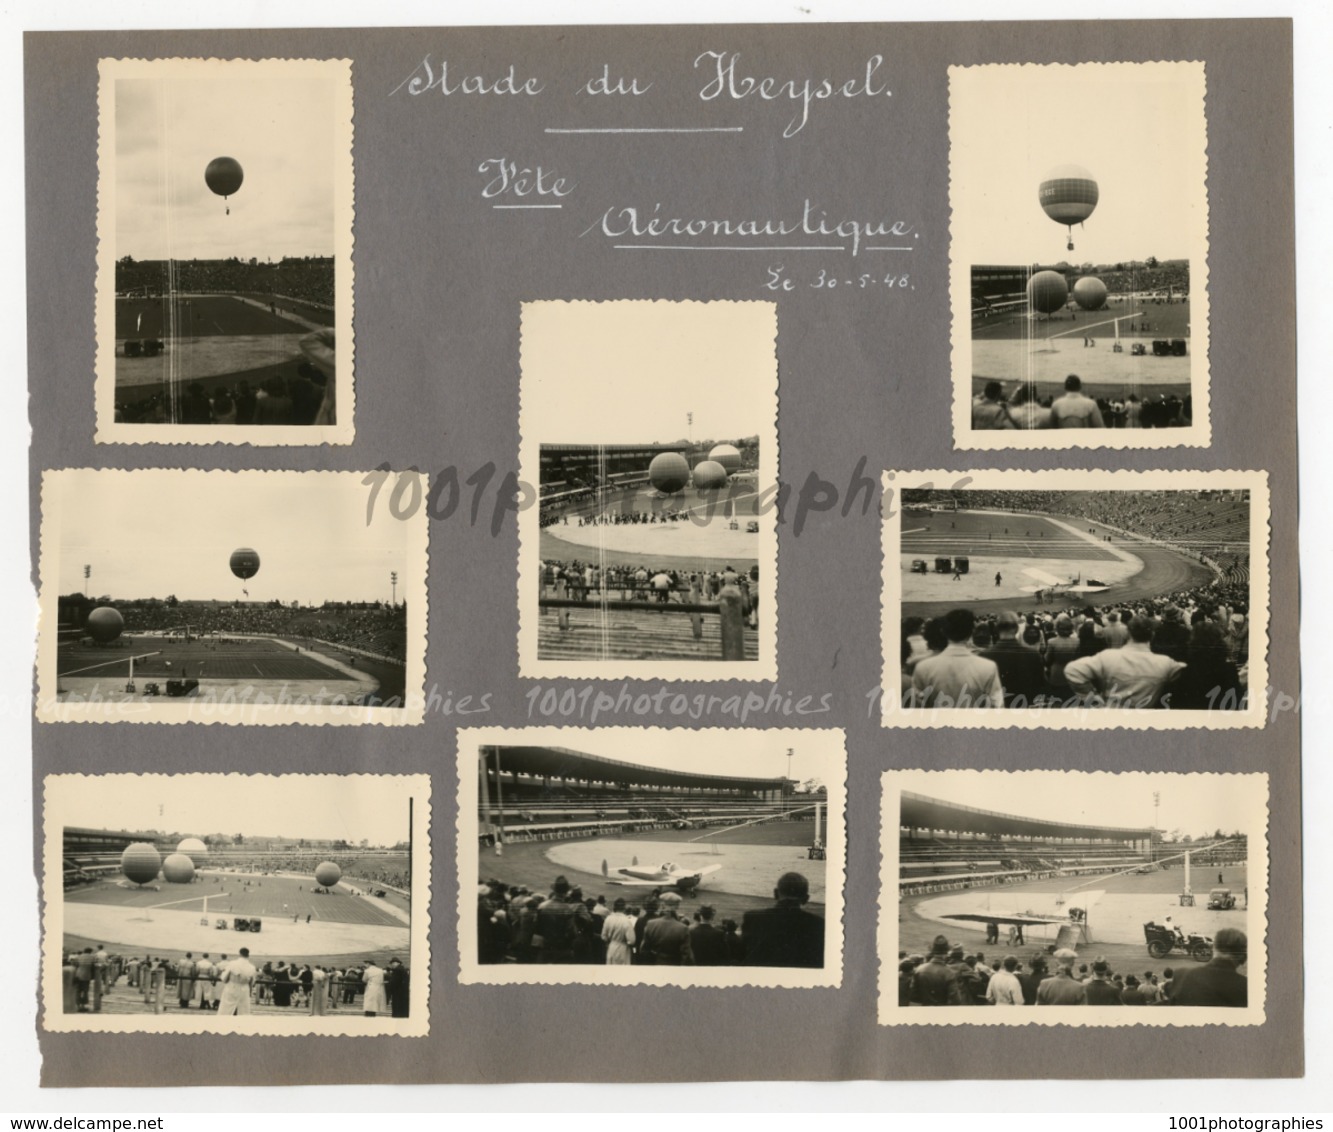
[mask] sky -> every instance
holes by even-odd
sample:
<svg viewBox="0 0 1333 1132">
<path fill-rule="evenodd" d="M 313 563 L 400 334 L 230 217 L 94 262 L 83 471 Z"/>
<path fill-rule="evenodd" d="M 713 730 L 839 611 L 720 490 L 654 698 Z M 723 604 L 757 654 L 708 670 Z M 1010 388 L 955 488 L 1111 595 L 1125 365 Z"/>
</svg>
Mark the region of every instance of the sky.
<svg viewBox="0 0 1333 1132">
<path fill-rule="evenodd" d="M 676 771 L 740 776 L 779 777 L 788 775 L 787 750 L 792 749 L 790 776 L 801 782 L 815 777 L 826 783 L 840 779 L 838 767 L 842 760 L 842 732 L 829 730 L 790 731 L 749 729 L 703 730 L 647 730 L 610 728 L 574 733 L 553 733 L 522 739 L 522 743 L 540 743 L 607 758 Z M 503 742 L 491 736 L 483 742 Z M 514 742 L 515 732 L 508 740 Z"/>
<path fill-rule="evenodd" d="M 387 501 L 393 482 L 385 488 L 367 527 L 368 489 L 361 474 L 277 473 L 128 472 L 84 471 L 59 479 L 59 593 L 80 592 L 122 600 L 175 594 L 179 599 L 270 600 L 319 604 L 326 600 L 391 600 L 390 570 L 399 572 L 398 599 L 420 578 L 410 574 L 406 554 L 409 524 L 393 518 Z M 245 582 L 233 575 L 228 562 L 233 550 L 244 547 L 256 550 L 261 560 L 258 574 Z M 93 568 L 90 583 L 82 578 L 85 563 Z"/>
<path fill-rule="evenodd" d="M 115 253 L 137 259 L 254 257 L 278 259 L 285 255 L 330 255 L 334 253 L 335 81 L 327 77 L 282 75 L 257 69 L 216 77 L 119 78 L 115 80 Z M 240 190 L 226 201 L 212 193 L 203 180 L 208 162 L 221 155 L 238 160 L 245 174 Z"/>
<path fill-rule="evenodd" d="M 339 776 L 331 775 L 275 776 L 235 775 L 107 775 L 96 780 L 96 788 L 66 792 L 60 811 L 64 826 L 170 832 L 192 835 L 219 833 L 335 840 L 390 846 L 408 838 L 408 799 L 412 792 L 406 779 L 383 775 Z"/>
<path fill-rule="evenodd" d="M 954 119 L 951 159 L 953 222 L 958 251 L 970 264 L 1099 263 L 1148 258 L 1188 258 L 1199 253 L 1195 233 L 1202 233 L 1205 168 L 1201 70 L 1184 71 L 1154 64 L 1135 68 L 1055 67 L 953 69 L 950 78 Z M 1070 164 L 1083 166 L 1099 185 L 1099 203 L 1082 228 L 1073 227 L 1074 252 L 1066 251 L 1067 229 L 1048 218 L 1037 201 L 1039 184 L 1054 167 Z"/>
<path fill-rule="evenodd" d="M 1245 827 L 1254 805 L 1255 777 L 1194 774 L 1081 774 L 1069 772 L 952 773 L 905 777 L 899 781 L 904 789 L 958 804 L 1031 818 L 1133 828 L 1148 828 L 1154 825 L 1153 791 L 1160 792 L 1158 827 L 1169 833 L 1177 829 L 1196 838 L 1218 830 L 1260 833 Z"/>
<path fill-rule="evenodd" d="M 733 439 L 771 432 L 776 415 L 777 372 L 775 307 L 766 303 L 547 302 L 524 304 L 522 319 L 522 412 L 524 433 L 540 443 L 668 443 L 692 435 L 686 414 L 693 412 L 693 439 Z"/>
</svg>

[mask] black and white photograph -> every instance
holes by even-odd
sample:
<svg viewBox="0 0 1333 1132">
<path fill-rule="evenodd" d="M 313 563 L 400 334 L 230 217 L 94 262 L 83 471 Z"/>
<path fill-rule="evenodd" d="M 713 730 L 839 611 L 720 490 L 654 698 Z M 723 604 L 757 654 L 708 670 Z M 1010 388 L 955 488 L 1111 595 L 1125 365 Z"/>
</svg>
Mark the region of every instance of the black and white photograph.
<svg viewBox="0 0 1333 1132">
<path fill-rule="evenodd" d="M 1014 771 L 887 771 L 883 776 L 882 881 L 880 915 L 880 1023 L 886 1025 L 1255 1025 L 1263 1023 L 1266 956 L 1268 782 L 1267 775 Z M 1033 1006 L 1079 1008 L 1067 1010 L 1010 1010 Z"/>
<path fill-rule="evenodd" d="M 1267 697 L 1267 488 L 1263 474 L 1238 472 L 1060 472 L 901 473 L 892 479 L 893 507 L 885 509 L 884 723 L 896 725 L 1100 727 L 1261 726 Z"/>
<path fill-rule="evenodd" d="M 1203 64 L 1195 62 L 955 67 L 949 71 L 956 448 L 1165 447 L 1208 443 L 1208 354 L 1206 150 Z"/>
<path fill-rule="evenodd" d="M 351 69 L 347 60 L 103 59 L 100 66 L 99 257 L 97 324 L 98 441 L 293 444 L 348 443 L 352 440 Z"/>
<path fill-rule="evenodd" d="M 846 860 L 844 816 L 846 763 L 842 730 L 686 730 L 613 728 L 590 730 L 549 728 L 459 731 L 459 934 L 463 983 L 571 983 L 620 985 L 833 987 L 841 984 L 843 882 Z"/>
<path fill-rule="evenodd" d="M 367 515 L 365 477 L 361 473 L 82 469 L 46 472 L 43 481 L 42 621 L 39 639 L 38 718 L 47 721 L 410 724 L 421 720 L 425 671 L 426 512 L 401 520 L 382 507 Z"/>
<path fill-rule="evenodd" d="M 47 1030 L 222 1032 L 269 1034 L 421 1035 L 427 1032 L 430 789 L 428 776 L 356 775 L 52 775 L 45 781 L 45 878 L 44 1025 Z"/>
<path fill-rule="evenodd" d="M 521 516 L 520 655 L 524 675 L 669 676 L 719 680 L 775 677 L 776 491 L 776 310 L 768 303 L 527 303 L 523 309 L 521 462 L 526 482 L 539 484 L 539 509 Z"/>
</svg>

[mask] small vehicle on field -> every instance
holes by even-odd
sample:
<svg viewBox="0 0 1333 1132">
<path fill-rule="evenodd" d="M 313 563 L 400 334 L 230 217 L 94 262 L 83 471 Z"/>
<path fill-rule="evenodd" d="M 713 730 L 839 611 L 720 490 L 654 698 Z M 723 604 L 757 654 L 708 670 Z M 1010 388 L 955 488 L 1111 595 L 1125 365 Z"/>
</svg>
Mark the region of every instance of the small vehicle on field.
<svg viewBox="0 0 1333 1132">
<path fill-rule="evenodd" d="M 1208 910 L 1230 910 L 1236 908 L 1236 899 L 1233 893 L 1229 888 L 1221 887 L 1214 887 L 1210 892 L 1207 906 Z"/>
<path fill-rule="evenodd" d="M 1179 926 L 1170 924 L 1160 925 L 1150 921 L 1143 926 L 1149 954 L 1155 959 L 1163 959 L 1173 951 L 1182 951 L 1198 962 L 1208 962 L 1212 956 L 1212 938 L 1195 933 L 1186 934 Z"/>
</svg>

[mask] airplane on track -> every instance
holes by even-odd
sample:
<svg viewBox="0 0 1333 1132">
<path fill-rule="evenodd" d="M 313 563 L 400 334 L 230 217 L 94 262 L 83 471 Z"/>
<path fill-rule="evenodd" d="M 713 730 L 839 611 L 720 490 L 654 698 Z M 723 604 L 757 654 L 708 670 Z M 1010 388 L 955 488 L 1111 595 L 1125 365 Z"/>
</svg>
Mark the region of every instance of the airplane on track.
<svg viewBox="0 0 1333 1132">
<path fill-rule="evenodd" d="M 1036 580 L 1041 584 L 1020 587 L 1022 592 L 1043 595 L 1050 597 L 1060 593 L 1095 593 L 1107 590 L 1109 586 L 1090 578 L 1087 583 L 1081 582 L 1081 576 L 1076 575 L 1074 579 L 1066 581 L 1038 568 L 1029 567 L 1022 570 L 1024 574 Z"/>
<path fill-rule="evenodd" d="M 672 887 L 682 894 L 689 894 L 697 890 L 705 877 L 721 869 L 722 865 L 712 865 L 697 869 L 685 868 L 673 862 L 666 862 L 657 867 L 639 866 L 636 857 L 630 866 L 617 867 L 612 871 L 604 859 L 602 863 L 602 874 L 613 883 L 631 886 L 658 887 Z"/>
</svg>

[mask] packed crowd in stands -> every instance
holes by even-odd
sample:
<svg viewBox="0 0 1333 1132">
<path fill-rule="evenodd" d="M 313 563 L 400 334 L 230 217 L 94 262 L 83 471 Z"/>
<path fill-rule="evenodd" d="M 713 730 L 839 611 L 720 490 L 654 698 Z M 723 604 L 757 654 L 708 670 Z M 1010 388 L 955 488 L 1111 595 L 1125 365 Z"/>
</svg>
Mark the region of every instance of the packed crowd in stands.
<svg viewBox="0 0 1333 1132">
<path fill-rule="evenodd" d="M 225 953 L 201 952 L 197 959 L 192 951 L 179 958 L 114 954 L 101 945 L 68 952 L 63 965 L 71 971 L 74 994 L 74 1013 L 95 1013 L 104 997 L 118 988 L 142 992 L 148 1002 L 160 986 L 163 1009 L 210 1011 L 222 1014 L 247 1013 L 256 1005 L 314 1013 L 341 1009 L 372 1016 L 409 1017 L 410 969 L 395 957 L 382 966 L 374 959 L 347 966 L 269 960 L 258 966 L 251 962 L 246 947 L 234 958 Z"/>
<path fill-rule="evenodd" d="M 181 398 L 177 423 L 188 424 L 305 426 L 333 422 L 333 408 L 327 376 L 316 367 L 305 361 L 292 364 L 287 375 L 275 374 L 253 386 L 244 378 L 230 385 L 217 383 L 207 389 L 199 382 L 191 382 L 185 389 Z M 123 393 L 117 397 L 116 418 L 117 422 L 155 424 L 169 422 L 171 409 L 165 392 L 155 392 L 145 397 L 136 397 Z"/>
<path fill-rule="evenodd" d="M 1020 382 L 1007 394 L 1002 383 L 994 380 L 987 382 L 981 393 L 973 398 L 971 408 L 972 428 L 986 430 L 1021 430 L 1063 428 L 1114 428 L 1123 429 L 1188 427 L 1192 422 L 1192 396 L 1179 397 L 1174 393 L 1144 394 L 1131 393 L 1123 397 L 1091 397 L 1082 391 L 1082 380 L 1074 374 L 1065 379 L 1065 392 L 1058 396 L 1040 394 L 1034 382 Z"/>
<path fill-rule="evenodd" d="M 898 951 L 898 1006 L 903 1007 L 960 1006 L 1180 1006 L 1245 1007 L 1248 1003 L 1247 978 L 1237 970 L 1247 961 L 1247 937 L 1242 930 L 1222 927 L 1213 939 L 1213 958 L 1208 964 L 1177 973 L 1172 968 L 1138 973 L 1117 971 L 1103 955 L 1082 964 L 1076 952 L 1066 948 L 1037 952 L 1025 961 L 1014 955 L 991 960 L 980 950 L 970 953 L 963 946 L 952 946 L 944 935 L 935 937 L 928 956 Z"/>
<path fill-rule="evenodd" d="M 1218 584 L 1112 608 L 1089 606 L 1025 613 L 1003 612 L 978 618 L 970 609 L 958 608 L 936 618 L 905 617 L 901 625 L 902 697 L 903 707 L 968 708 L 1057 708 L 1102 707 L 1189 710 L 1244 710 L 1247 705 L 1249 631 L 1248 588 Z"/>
<path fill-rule="evenodd" d="M 804 908 L 809 899 L 809 883 L 801 873 L 787 872 L 777 879 L 772 907 L 745 912 L 741 925 L 731 918 L 715 923 L 715 908 L 703 903 L 689 918 L 682 911 L 682 896 L 670 886 L 655 887 L 641 899 L 616 898 L 609 903 L 604 895 L 587 896 L 563 876 L 556 877 L 545 894 L 489 878 L 478 883 L 477 952 L 479 963 L 690 966 L 824 967 L 824 919 Z"/>
<path fill-rule="evenodd" d="M 253 263 L 235 258 L 223 260 L 175 260 L 175 291 L 182 293 L 253 293 L 267 301 L 270 296 L 287 297 L 331 309 L 335 300 L 335 266 L 332 257 L 283 258 L 277 263 Z M 116 264 L 116 290 L 118 294 L 162 295 L 169 290 L 166 261 L 136 261 L 126 258 Z"/>
</svg>

